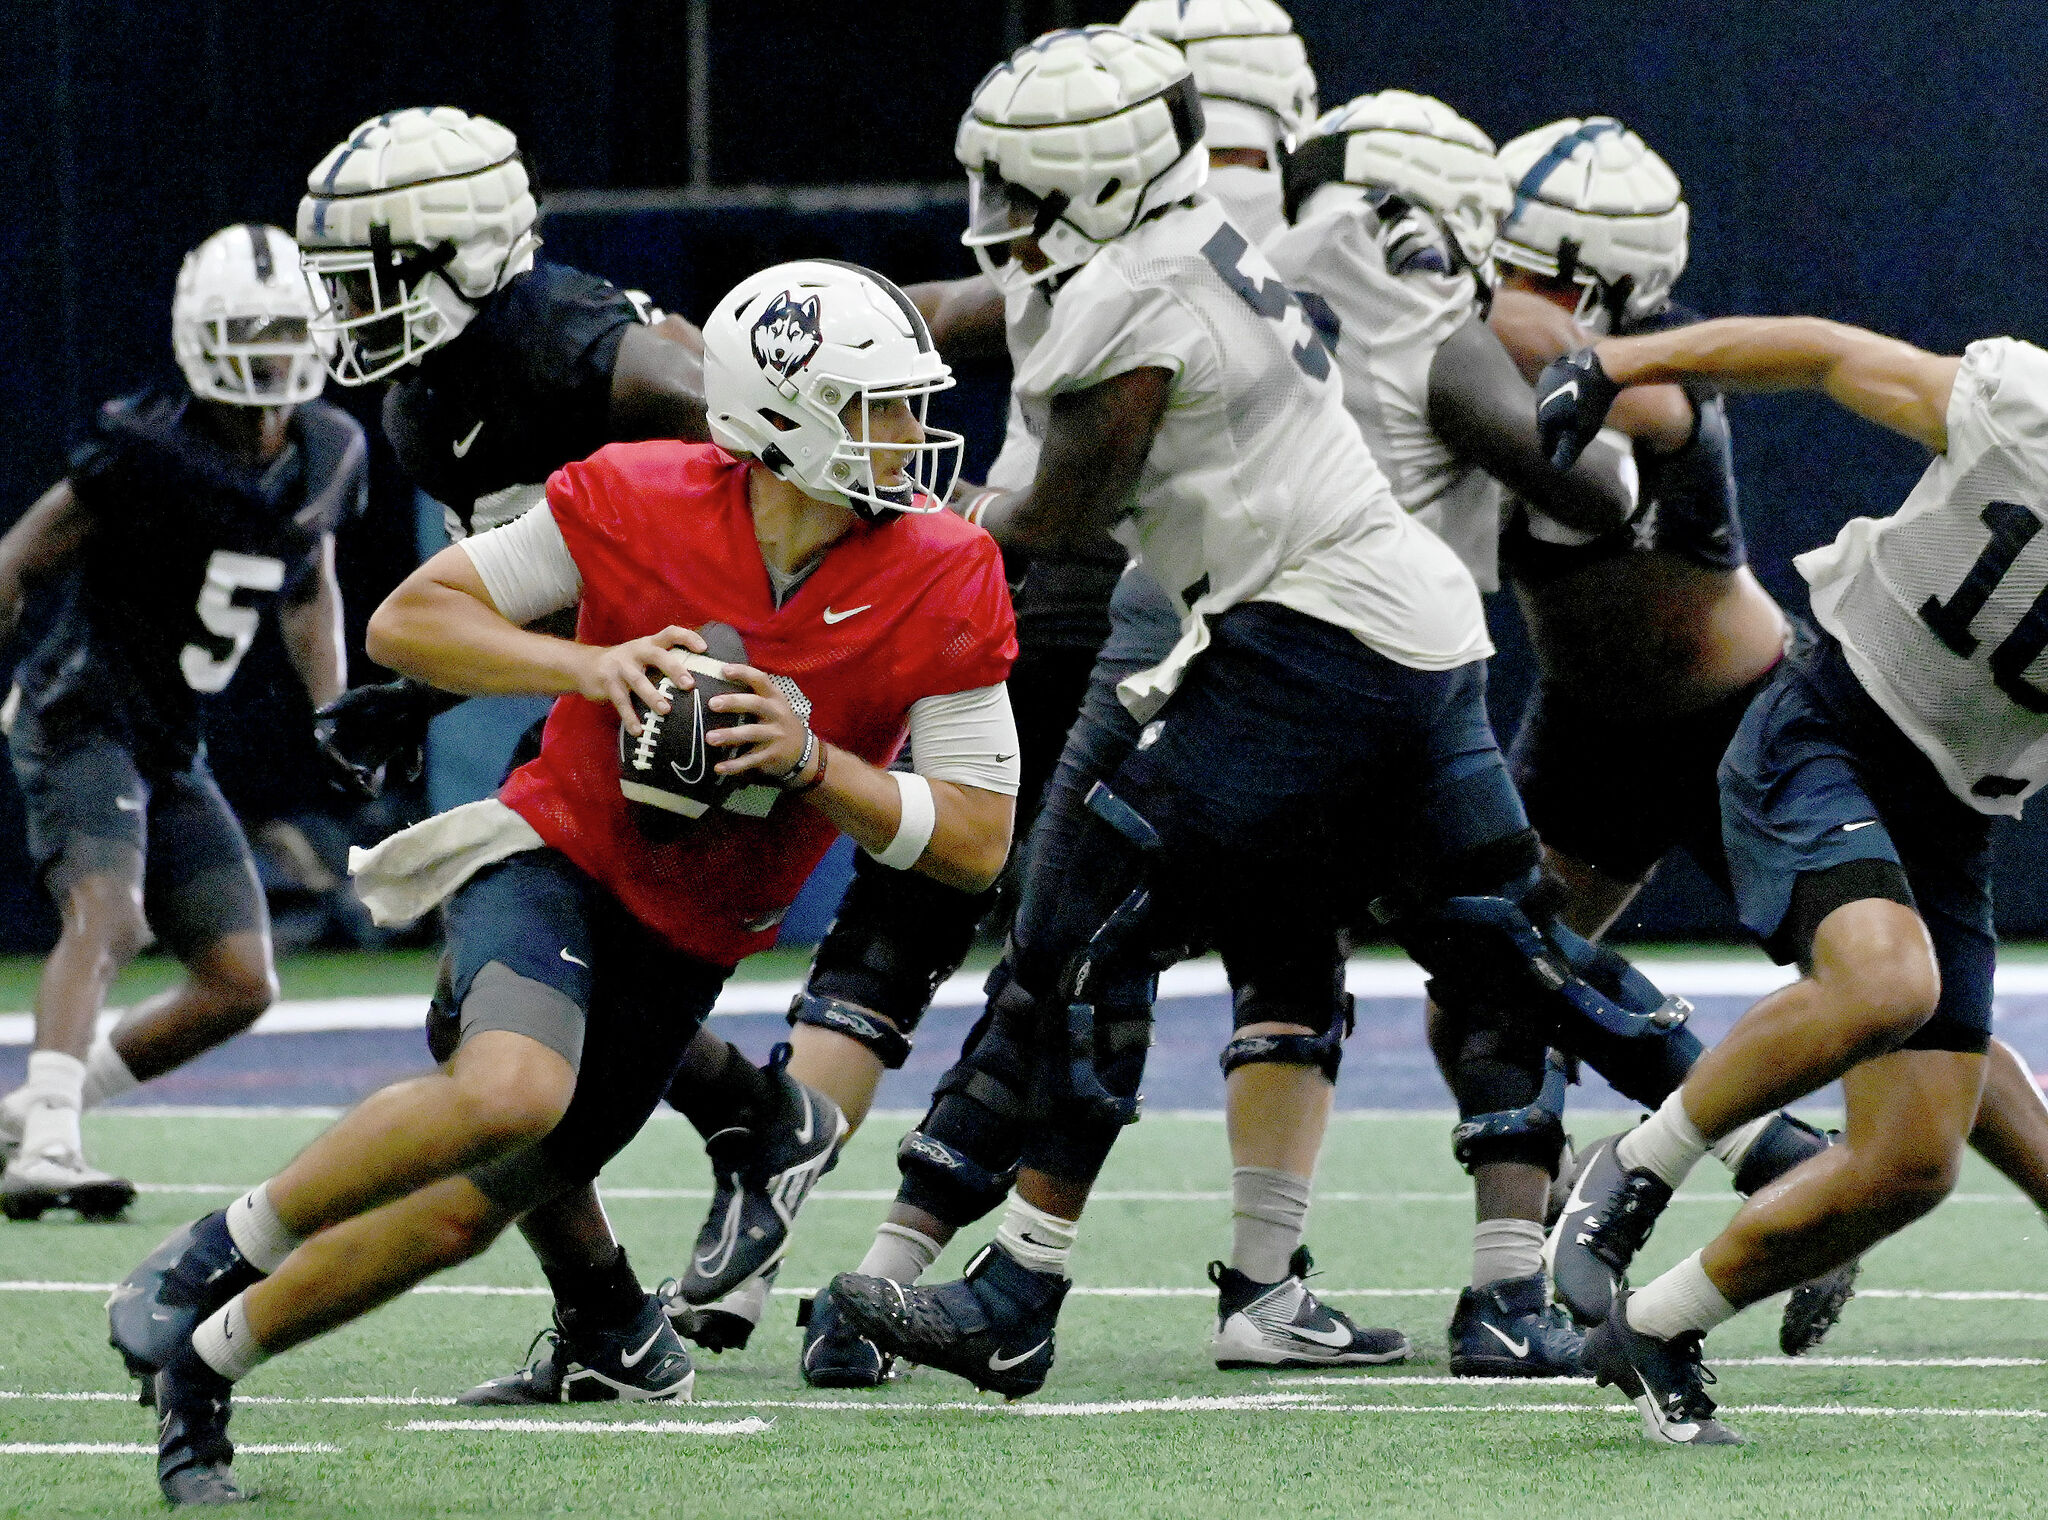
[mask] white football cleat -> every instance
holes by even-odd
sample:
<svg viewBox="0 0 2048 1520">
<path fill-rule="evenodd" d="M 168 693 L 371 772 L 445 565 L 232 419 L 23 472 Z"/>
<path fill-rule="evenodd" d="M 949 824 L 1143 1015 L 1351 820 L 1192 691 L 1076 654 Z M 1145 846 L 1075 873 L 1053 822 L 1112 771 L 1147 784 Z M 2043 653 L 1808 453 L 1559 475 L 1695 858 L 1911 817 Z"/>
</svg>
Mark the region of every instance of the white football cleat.
<svg viewBox="0 0 2048 1520">
<path fill-rule="evenodd" d="M 35 1221 L 51 1208 L 71 1209 L 91 1220 L 111 1220 L 121 1215 L 137 1194 L 133 1183 L 88 1165 L 82 1153 L 46 1150 L 34 1155 L 15 1154 L 0 1174 L 0 1208 L 11 1221 Z"/>
</svg>

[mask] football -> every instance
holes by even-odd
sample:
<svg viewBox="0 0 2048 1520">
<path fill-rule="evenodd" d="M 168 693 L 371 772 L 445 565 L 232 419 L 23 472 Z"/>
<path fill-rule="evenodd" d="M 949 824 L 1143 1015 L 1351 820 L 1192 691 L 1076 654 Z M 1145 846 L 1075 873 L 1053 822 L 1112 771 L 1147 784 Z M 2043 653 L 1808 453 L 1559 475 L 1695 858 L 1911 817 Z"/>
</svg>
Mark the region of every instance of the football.
<svg viewBox="0 0 2048 1520">
<path fill-rule="evenodd" d="M 723 666 L 746 662 L 746 650 L 738 632 L 724 623 L 707 623 L 697 630 L 709 646 L 704 654 L 685 654 L 695 685 L 681 692 L 665 677 L 657 687 L 673 703 L 666 715 L 649 711 L 636 697 L 634 704 L 643 729 L 636 737 L 621 723 L 619 731 L 620 787 L 625 796 L 639 808 L 655 810 L 645 821 L 669 830 L 679 821 L 695 821 L 749 783 L 742 778 L 721 776 L 713 767 L 725 756 L 706 744 L 710 732 L 747 721 L 744 714 L 714 712 L 709 705 L 711 697 L 748 689 L 719 675 Z"/>
</svg>

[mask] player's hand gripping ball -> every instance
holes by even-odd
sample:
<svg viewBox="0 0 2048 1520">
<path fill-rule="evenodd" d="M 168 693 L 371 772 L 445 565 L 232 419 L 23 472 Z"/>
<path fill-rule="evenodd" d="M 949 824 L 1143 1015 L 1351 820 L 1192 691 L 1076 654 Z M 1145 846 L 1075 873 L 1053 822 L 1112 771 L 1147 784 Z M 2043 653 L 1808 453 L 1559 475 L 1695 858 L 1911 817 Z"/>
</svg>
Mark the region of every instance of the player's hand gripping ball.
<svg viewBox="0 0 2048 1520">
<path fill-rule="evenodd" d="M 714 766 L 728 754 L 705 743 L 710 732 L 750 721 L 746 714 L 717 712 L 708 705 L 714 696 L 747 691 L 745 686 L 722 677 L 724 666 L 747 663 L 742 637 L 729 625 L 713 622 L 698 628 L 707 651 L 683 654 L 695 685 L 682 691 L 664 676 L 657 688 L 671 703 L 668 713 L 651 711 L 635 694 L 632 702 L 642 730 L 636 737 L 622 723 L 619 732 L 620 789 L 638 808 L 655 810 L 643 820 L 672 830 L 680 822 L 697 820 L 724 803 L 730 794 L 759 778 L 720 774 Z"/>
</svg>

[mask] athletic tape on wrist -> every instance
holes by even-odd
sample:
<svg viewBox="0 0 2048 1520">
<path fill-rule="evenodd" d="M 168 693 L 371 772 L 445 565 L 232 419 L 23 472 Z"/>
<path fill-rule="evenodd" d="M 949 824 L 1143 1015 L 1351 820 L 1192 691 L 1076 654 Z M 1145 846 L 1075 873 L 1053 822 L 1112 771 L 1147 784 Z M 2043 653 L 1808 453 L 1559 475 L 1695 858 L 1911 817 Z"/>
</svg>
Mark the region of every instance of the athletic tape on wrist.
<svg viewBox="0 0 2048 1520">
<path fill-rule="evenodd" d="M 921 858 L 935 830 L 936 820 L 935 802 L 929 781 L 915 773 L 891 772 L 899 792 L 900 816 L 898 829 L 886 849 L 868 852 L 880 865 L 898 870 L 909 870 Z"/>
</svg>

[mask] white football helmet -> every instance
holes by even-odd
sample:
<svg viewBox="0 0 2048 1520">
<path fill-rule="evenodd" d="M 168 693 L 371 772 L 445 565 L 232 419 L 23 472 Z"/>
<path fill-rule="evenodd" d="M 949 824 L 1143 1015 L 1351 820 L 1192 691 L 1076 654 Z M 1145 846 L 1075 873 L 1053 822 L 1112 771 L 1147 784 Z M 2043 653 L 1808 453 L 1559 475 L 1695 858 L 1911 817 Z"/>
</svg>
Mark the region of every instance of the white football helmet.
<svg viewBox="0 0 2048 1520">
<path fill-rule="evenodd" d="M 1585 288 L 1578 316 L 1603 331 L 1661 310 L 1687 262 L 1689 213 L 1678 178 L 1661 157 L 1618 120 L 1564 118 L 1503 144 L 1498 155 L 1512 185 L 1514 202 L 1494 251 L 1497 259 L 1546 277 L 1568 279 Z"/>
<path fill-rule="evenodd" d="M 475 311 L 472 305 L 530 267 L 539 242 L 535 227 L 537 207 L 514 135 L 500 124 L 447 106 L 392 111 L 362 124 L 314 167 L 298 211 L 297 234 L 308 274 L 325 285 L 328 311 L 321 324 L 332 337 L 331 373 L 344 384 L 363 384 L 389 374 L 458 334 Z"/>
<path fill-rule="evenodd" d="M 1272 153 L 1293 143 L 1315 118 L 1318 86 L 1302 40 L 1294 31 L 1290 15 L 1273 0 L 1138 0 L 1118 24 L 1122 29 L 1162 38 L 1183 49 L 1209 116 L 1205 139 L 1209 148 L 1256 148 Z"/>
<path fill-rule="evenodd" d="M 930 428 L 926 420 L 929 397 L 955 383 L 916 307 L 898 287 L 880 275 L 851 263 L 819 259 L 777 264 L 749 278 L 720 300 L 703 328 L 705 393 L 711 438 L 730 453 L 754 459 L 816 499 L 844 505 L 869 522 L 891 512 L 941 512 L 961 467 L 962 435 Z M 901 443 L 871 437 L 872 410 L 880 403 L 907 401 L 920 429 L 921 442 Z M 877 481 L 874 468 L 876 454 L 906 455 L 899 476 Z M 858 424 L 845 421 L 846 410 L 859 401 Z"/>
<path fill-rule="evenodd" d="M 203 399 L 245 406 L 290 406 L 311 400 L 321 394 L 326 376 L 322 351 L 311 329 L 317 313 L 314 295 L 300 273 L 298 247 L 276 226 L 243 224 L 218 231 L 187 254 L 180 267 L 173 298 L 171 332 L 174 353 L 193 393 Z"/>
<path fill-rule="evenodd" d="M 1287 161 L 1285 171 L 1290 214 L 1298 215 L 1323 185 L 1340 184 L 1390 191 L 1435 217 L 1450 235 L 1467 266 L 1491 283 L 1491 253 L 1501 223 L 1513 204 L 1512 193 L 1491 141 L 1483 131 L 1436 98 L 1399 90 L 1389 90 L 1359 97 L 1323 115 Z"/>
<path fill-rule="evenodd" d="M 986 273 L 1006 292 L 1076 269 L 1150 213 L 1196 194 L 1208 176 L 1202 105 L 1186 60 L 1172 44 L 1102 25 L 1047 33 L 985 75 L 957 132 L 955 153 L 969 175 L 969 228 L 962 238 Z M 1033 273 L 1008 256 L 1010 241 L 1034 233 L 1047 264 Z"/>
</svg>

